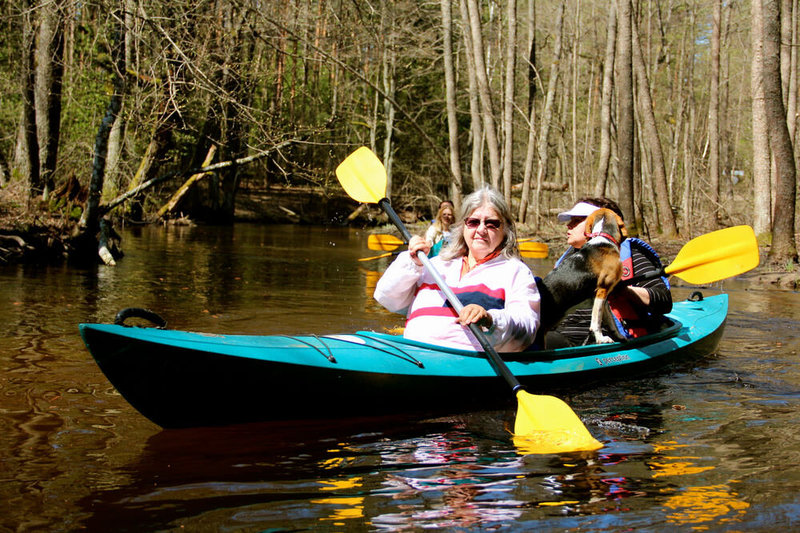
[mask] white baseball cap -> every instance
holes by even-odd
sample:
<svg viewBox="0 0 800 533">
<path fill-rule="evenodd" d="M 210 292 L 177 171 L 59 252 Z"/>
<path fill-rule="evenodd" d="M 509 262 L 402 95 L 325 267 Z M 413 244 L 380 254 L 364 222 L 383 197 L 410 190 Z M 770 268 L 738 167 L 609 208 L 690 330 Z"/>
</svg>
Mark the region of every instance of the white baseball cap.
<svg viewBox="0 0 800 533">
<path fill-rule="evenodd" d="M 559 222 L 568 222 L 573 217 L 586 217 L 595 211 L 602 208 L 585 202 L 579 202 L 569 210 L 558 214 L 557 218 Z"/>
</svg>

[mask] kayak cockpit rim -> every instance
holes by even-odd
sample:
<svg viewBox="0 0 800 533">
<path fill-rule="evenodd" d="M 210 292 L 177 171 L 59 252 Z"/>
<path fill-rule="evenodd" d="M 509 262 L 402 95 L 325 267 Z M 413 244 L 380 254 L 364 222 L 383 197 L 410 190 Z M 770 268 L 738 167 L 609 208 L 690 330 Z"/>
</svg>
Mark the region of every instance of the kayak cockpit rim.
<svg viewBox="0 0 800 533">
<path fill-rule="evenodd" d="M 632 339 L 605 344 L 592 344 L 548 350 L 528 350 L 520 352 L 505 352 L 501 354 L 504 360 L 531 362 L 584 357 L 588 355 L 599 354 L 633 348 L 672 338 L 678 335 L 683 327 L 681 322 L 673 318 L 667 318 L 666 326 L 658 332 Z M 391 345 L 402 344 L 438 351 L 473 357 L 483 357 L 482 352 L 446 347 L 405 338 L 404 336 L 370 331 L 358 331 L 356 335 L 378 342 L 384 342 Z"/>
</svg>

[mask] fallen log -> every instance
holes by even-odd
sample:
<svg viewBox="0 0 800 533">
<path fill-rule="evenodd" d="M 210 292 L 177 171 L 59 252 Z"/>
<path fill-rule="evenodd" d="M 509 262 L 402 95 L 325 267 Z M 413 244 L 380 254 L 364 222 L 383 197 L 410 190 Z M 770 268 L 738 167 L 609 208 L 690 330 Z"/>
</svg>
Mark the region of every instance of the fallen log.
<svg viewBox="0 0 800 533">
<path fill-rule="evenodd" d="M 234 160 L 230 160 L 214 164 L 182 171 L 175 171 L 149 180 L 119 196 L 107 204 L 102 205 L 100 208 L 102 214 L 106 214 L 116 207 L 129 199 L 158 184 L 180 176 L 206 173 L 236 165 L 242 165 L 247 164 L 270 155 L 274 152 L 298 141 L 295 139 L 291 139 L 278 144 L 267 150 L 245 157 Z"/>
<path fill-rule="evenodd" d="M 0 241 L 12 241 L 17 244 L 18 248 L 24 248 L 29 247 L 25 241 L 20 236 L 14 235 L 0 235 Z"/>
<path fill-rule="evenodd" d="M 557 192 L 566 191 L 569 187 L 569 183 L 564 183 L 548 182 L 544 181 L 541 186 L 541 190 L 546 191 L 553 191 Z M 512 185 L 512 190 L 517 191 L 521 190 L 523 185 L 522 183 L 517 183 L 519 184 Z"/>
<path fill-rule="evenodd" d="M 181 200 L 188 192 L 194 184 L 210 173 L 208 172 L 200 172 L 192 175 L 173 195 L 166 204 L 161 207 L 156 214 L 157 218 L 161 218 L 175 210 Z M 202 164 L 202 167 L 208 167 L 213 159 L 216 151 L 216 145 L 212 145 L 209 150 Z"/>
</svg>

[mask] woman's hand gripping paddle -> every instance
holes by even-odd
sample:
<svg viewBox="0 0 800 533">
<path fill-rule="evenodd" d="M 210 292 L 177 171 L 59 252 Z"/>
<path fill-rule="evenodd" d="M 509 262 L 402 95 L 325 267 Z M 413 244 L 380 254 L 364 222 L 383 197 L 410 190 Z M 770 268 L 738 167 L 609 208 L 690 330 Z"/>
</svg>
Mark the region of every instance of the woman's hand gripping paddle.
<svg viewBox="0 0 800 533">
<path fill-rule="evenodd" d="M 525 452 L 530 453 L 560 453 L 597 450 L 603 446 L 589 432 L 579 418 L 565 402 L 552 396 L 533 395 L 526 392 L 490 343 L 479 326 L 471 324 L 470 329 L 480 343 L 495 371 L 507 381 L 518 399 L 518 407 L 514 430 L 515 436 L 525 438 Z M 356 201 L 364 203 L 377 203 L 386 213 L 398 229 L 406 241 L 410 240 L 410 234 L 385 197 L 387 178 L 384 166 L 374 153 L 366 147 L 358 148 L 336 168 L 336 175 L 348 195 Z M 444 293 L 456 312 L 460 312 L 463 306 L 424 253 L 419 250 L 418 257 Z"/>
</svg>

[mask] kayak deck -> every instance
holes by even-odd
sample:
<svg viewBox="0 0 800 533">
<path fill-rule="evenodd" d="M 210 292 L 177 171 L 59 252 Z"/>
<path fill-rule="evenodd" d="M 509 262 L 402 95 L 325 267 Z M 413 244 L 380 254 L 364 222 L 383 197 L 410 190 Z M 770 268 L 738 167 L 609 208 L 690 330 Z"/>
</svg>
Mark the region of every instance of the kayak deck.
<svg viewBox="0 0 800 533">
<path fill-rule="evenodd" d="M 343 335 L 262 336 L 244 335 L 225 335 L 102 324 L 80 324 L 81 335 L 100 368 L 116 388 L 137 410 L 163 427 L 213 425 L 276 419 L 368 415 L 403 412 L 466 410 L 506 404 L 514 399 L 506 383 L 498 377 L 482 353 L 439 347 L 388 334 L 366 331 Z M 650 368 L 714 351 L 722 332 L 727 312 L 727 295 L 716 295 L 697 301 L 676 302 L 670 316 L 672 325 L 656 334 L 626 342 L 501 355 L 512 372 L 532 393 L 593 380 L 626 377 Z"/>
</svg>

